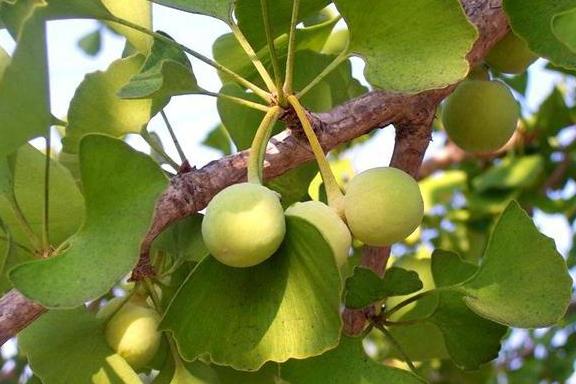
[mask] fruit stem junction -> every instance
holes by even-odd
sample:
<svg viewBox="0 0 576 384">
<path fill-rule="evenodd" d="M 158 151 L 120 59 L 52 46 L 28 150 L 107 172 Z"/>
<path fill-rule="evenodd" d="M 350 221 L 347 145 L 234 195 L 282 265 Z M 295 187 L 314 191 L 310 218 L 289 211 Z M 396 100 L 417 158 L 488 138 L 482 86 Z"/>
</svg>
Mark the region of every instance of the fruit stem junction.
<svg viewBox="0 0 576 384">
<path fill-rule="evenodd" d="M 247 174 L 248 182 L 259 184 L 262 184 L 263 165 L 264 157 L 266 150 L 266 146 L 271 135 L 272 129 L 280 114 L 281 110 L 280 106 L 274 106 L 269 109 L 260 124 L 254 138 L 250 149 L 247 170 Z"/>
</svg>

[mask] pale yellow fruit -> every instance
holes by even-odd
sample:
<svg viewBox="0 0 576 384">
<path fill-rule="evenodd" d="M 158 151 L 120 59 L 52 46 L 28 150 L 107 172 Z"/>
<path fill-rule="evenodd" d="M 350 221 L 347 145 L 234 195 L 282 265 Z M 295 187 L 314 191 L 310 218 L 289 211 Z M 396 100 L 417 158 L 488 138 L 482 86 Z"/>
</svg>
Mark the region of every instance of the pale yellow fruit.
<svg viewBox="0 0 576 384">
<path fill-rule="evenodd" d="M 344 202 L 344 209 L 347 222 L 353 236 L 366 244 L 374 246 L 390 245 L 407 237 L 415 230 L 422 221 L 423 213 L 423 202 L 418 183 L 408 174 L 398 169 L 390 167 L 382 167 L 368 170 L 354 177 L 347 186 Z"/>
<path fill-rule="evenodd" d="M 490 51 L 486 58 L 486 62 L 494 69 L 499 72 L 510 74 L 518 74 L 523 72 L 539 57 L 531 51 L 525 41 L 512 32 L 510 31 L 507 35 L 496 44 Z"/>
<path fill-rule="evenodd" d="M 256 265 L 266 260 L 278 249 L 285 235 L 285 222 L 284 213 L 277 194 L 273 191 L 263 186 L 252 183 L 242 183 L 228 187 L 217 194 L 208 205 L 202 225 L 202 233 L 205 244 L 212 255 L 223 264 L 233 267 L 248 267 Z"/>
<path fill-rule="evenodd" d="M 146 305 L 145 301 L 128 301 L 111 317 L 106 325 L 105 332 L 105 337 L 110 347 L 126 360 L 134 369 L 138 369 L 142 368 L 148 364 L 157 352 L 161 341 L 161 334 L 157 329 L 160 322 L 160 316 L 155 310 Z M 113 300 L 99 312 L 98 317 L 105 317 L 115 311 L 121 303 L 123 299 L 118 298 Z"/>
<path fill-rule="evenodd" d="M 505 145 L 514 133 L 519 117 L 519 107 L 508 87 L 500 81 L 467 80 L 458 85 L 454 92 L 447 99 L 442 114 L 443 125 L 449 137 L 456 145 L 469 152 L 490 152 L 495 151 Z"/>
<path fill-rule="evenodd" d="M 298 202 L 290 206 L 285 212 L 286 216 L 292 216 L 299 217 L 307 221 L 316 227 L 331 247 L 338 267 L 342 267 L 346 263 L 351 245 L 352 240 L 350 232 L 347 226 L 334 210 L 322 202 L 314 201 L 309 201 L 305 202 Z"/>
</svg>

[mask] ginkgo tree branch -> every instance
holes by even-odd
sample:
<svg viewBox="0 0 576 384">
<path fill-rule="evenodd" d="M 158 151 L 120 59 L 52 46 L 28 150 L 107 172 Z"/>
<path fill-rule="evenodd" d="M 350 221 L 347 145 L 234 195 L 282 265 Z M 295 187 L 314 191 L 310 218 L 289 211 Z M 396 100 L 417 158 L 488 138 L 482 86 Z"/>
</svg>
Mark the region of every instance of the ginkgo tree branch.
<svg viewBox="0 0 576 384">
<path fill-rule="evenodd" d="M 440 101 L 453 91 L 454 85 L 440 90 L 433 90 L 411 95 L 399 94 L 380 91 L 369 92 L 326 113 L 311 115 L 312 123 L 323 149 L 327 151 L 343 143 L 348 142 L 377 128 L 382 128 L 392 124 L 396 126 L 398 138 L 403 137 L 402 142 L 397 142 L 394 155 L 395 165 L 414 174 L 419 168 L 430 137 L 429 132 L 413 132 L 414 126 L 422 126 Z M 142 245 L 142 254 L 147 254 L 152 241 L 168 225 L 204 208 L 216 193 L 229 185 L 246 180 L 247 150 L 212 162 L 199 169 L 194 168 L 173 178 L 168 188 L 158 201 L 152 225 Z M 507 20 L 498 2 L 493 0 L 461 0 L 466 13 L 479 30 L 479 37 L 468 57 L 471 65 L 478 64 L 496 42 L 508 32 Z M 272 138 L 268 146 L 264 168 L 264 177 L 270 179 L 313 159 L 313 154 L 302 131 L 297 128 L 280 133 Z M 46 309 L 26 299 L 17 290 L 10 290 L 0 301 L 0 344 L 14 336 L 40 315 Z M 382 256 L 373 258 L 382 264 Z"/>
</svg>

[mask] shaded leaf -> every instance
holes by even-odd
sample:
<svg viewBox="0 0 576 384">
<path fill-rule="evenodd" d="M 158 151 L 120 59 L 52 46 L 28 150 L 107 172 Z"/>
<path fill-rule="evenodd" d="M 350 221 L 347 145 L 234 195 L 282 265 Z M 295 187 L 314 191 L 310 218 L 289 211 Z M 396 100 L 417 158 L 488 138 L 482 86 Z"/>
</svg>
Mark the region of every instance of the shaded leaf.
<svg viewBox="0 0 576 384">
<path fill-rule="evenodd" d="M 563 316 L 570 301 L 572 282 L 564 260 L 556 249 L 553 241 L 539 232 L 529 216 L 513 201 L 502 214 L 492 234 L 481 265 L 477 273 L 459 288 L 465 295 L 466 304 L 474 311 L 484 317 L 500 323 L 515 327 L 533 328 L 552 325 Z"/>
<path fill-rule="evenodd" d="M 527 42 L 530 49 L 538 55 L 547 58 L 555 64 L 563 67 L 572 68 L 576 68 L 576 52 L 571 51 L 566 45 L 557 38 L 553 31 L 553 21 L 555 16 L 576 7 L 576 0 L 560 0 L 556 1 L 542 0 L 534 0 L 528 3 L 522 0 L 504 0 L 503 4 L 513 31 Z"/>
<path fill-rule="evenodd" d="M 119 97 L 128 99 L 151 98 L 167 98 L 171 96 L 201 92 L 202 90 L 198 85 L 195 77 L 192 71 L 192 67 L 190 62 L 186 55 L 182 50 L 157 39 L 155 39 L 150 52 L 138 73 L 131 78 L 129 82 L 120 89 L 118 95 Z"/>
<path fill-rule="evenodd" d="M 27 356 L 33 372 L 41 379 L 44 384 L 79 383 L 110 384 L 141 384 L 141 380 L 124 359 L 110 349 L 105 340 L 103 319 L 98 319 L 83 308 L 79 308 L 71 310 L 52 311 L 44 315 L 19 334 L 18 341 L 23 353 Z"/>
<path fill-rule="evenodd" d="M 153 114 L 152 100 L 148 99 L 140 100 L 122 100 L 117 94 L 121 87 L 129 81 L 132 76 L 138 72 L 143 62 L 143 56 L 136 55 L 113 62 L 105 72 L 98 71 L 87 75 L 77 89 L 71 102 L 68 114 L 68 125 L 66 129 L 66 136 L 62 139 L 63 151 L 73 154 L 77 153 L 80 140 L 83 136 L 89 133 L 102 133 L 117 137 L 122 137 L 128 133 L 138 133 L 148 122 Z"/>
<path fill-rule="evenodd" d="M 260 4 L 260 0 L 235 0 L 235 15 L 238 21 L 238 24 L 243 33 L 256 51 L 266 45 L 266 38 L 261 8 Z M 272 27 L 272 35 L 274 38 L 278 36 L 289 32 L 290 23 L 292 15 L 293 0 L 276 0 L 272 1 L 268 1 L 269 15 L 270 23 Z M 300 2 L 298 16 L 298 20 L 301 20 L 315 12 L 319 11 L 330 3 L 330 0 L 308 0 Z"/>
<path fill-rule="evenodd" d="M 36 12 L 26 20 L 16 48 L 11 61 L 5 68 L 5 72 L 0 83 L 0 135 L 0 158 L 3 158 L 31 139 L 45 134 L 53 121 L 50 111 L 49 103 L 48 70 L 45 23 L 40 14 Z"/>
<path fill-rule="evenodd" d="M 187 12 L 201 14 L 217 18 L 226 22 L 229 20 L 229 14 L 234 0 L 150 0 L 156 3 Z"/>
<path fill-rule="evenodd" d="M 101 31 L 102 30 L 98 29 L 94 31 L 89 33 L 83 37 L 78 41 L 78 45 L 87 55 L 91 56 L 95 56 L 101 51 L 102 41 Z"/>
<path fill-rule="evenodd" d="M 420 384 L 424 382 L 408 371 L 381 365 L 365 355 L 361 339 L 343 337 L 338 347 L 317 357 L 303 360 L 290 360 L 281 367 L 281 378 L 291 383 L 306 384 L 328 383 L 335 384 L 348 384 L 352 383 L 375 384 L 391 383 L 398 384 Z"/>
<path fill-rule="evenodd" d="M 341 322 L 339 314 L 340 276 L 330 247 L 315 228 L 303 220 L 288 216 L 286 236 L 279 250 L 265 262 L 250 268 L 234 268 L 223 265 L 210 256 L 200 263 L 182 286 L 167 310 L 161 326 L 173 333 L 182 356 L 187 360 L 193 360 L 200 356 L 220 365 L 227 365 L 240 370 L 257 370 L 268 361 L 284 361 L 290 358 L 306 358 L 320 354 L 338 344 Z"/>
<path fill-rule="evenodd" d="M 477 31 L 466 17 L 458 0 L 443 1 L 427 0 L 416 2 L 400 2 L 392 0 L 385 0 L 372 3 L 368 7 L 365 2 L 350 0 L 336 0 L 335 3 L 347 23 L 350 33 L 350 42 L 349 51 L 362 57 L 366 62 L 365 74 L 368 81 L 375 86 L 388 91 L 409 92 L 417 92 L 429 89 L 440 88 L 453 83 L 465 77 L 469 68 L 466 56 L 477 37 Z"/>
<path fill-rule="evenodd" d="M 540 177 L 544 170 L 544 159 L 539 155 L 529 155 L 531 156 L 513 157 L 509 157 L 505 159 L 500 163 L 495 166 L 490 168 L 484 173 L 473 179 L 472 183 L 477 192 L 484 192 L 490 189 L 503 189 L 526 188 L 531 187 Z"/>
<path fill-rule="evenodd" d="M 86 200 L 87 217 L 83 226 L 77 234 L 69 240 L 68 247 L 62 250 L 57 256 L 20 265 L 11 271 L 10 278 L 21 293 L 47 307 L 74 307 L 103 294 L 134 267 L 138 258 L 140 243 L 149 226 L 157 197 L 166 186 L 167 182 L 161 171 L 151 158 L 134 150 L 124 143 L 103 135 L 90 135 L 80 143 L 80 162 L 83 188 Z"/>
<path fill-rule="evenodd" d="M 423 286 L 416 272 L 396 267 L 392 267 L 386 270 L 383 278 L 380 278 L 376 273 L 369 269 L 361 267 L 356 268 L 353 276 L 346 281 L 346 294 L 345 303 L 348 308 L 357 309 L 363 308 L 371 304 L 384 299 L 388 297 L 406 295 L 419 291 Z"/>
<path fill-rule="evenodd" d="M 221 151 L 223 155 L 230 155 L 233 151 L 233 147 L 231 139 L 226 129 L 222 124 L 219 124 L 211 130 L 202 143 L 202 144 L 215 149 Z"/>
<path fill-rule="evenodd" d="M 173 224 L 164 231 L 154 242 L 153 249 L 160 250 L 167 252 L 172 256 L 174 260 L 199 261 L 206 257 L 209 253 L 203 241 L 201 231 L 201 227 L 203 215 L 199 214 L 193 214 Z"/>
<path fill-rule="evenodd" d="M 306 199 L 310 183 L 318 172 L 318 168 L 316 162 L 309 162 L 290 170 L 282 175 L 266 182 L 267 187 L 277 192 L 282 196 L 281 199 L 282 206 L 286 208 L 296 202 L 301 201 Z"/>
<path fill-rule="evenodd" d="M 563 128 L 576 123 L 576 118 L 566 103 L 563 93 L 556 86 L 548 97 L 541 103 L 534 125 L 535 129 L 543 132 L 544 135 L 549 136 L 554 136 Z"/>
<path fill-rule="evenodd" d="M 460 367 L 466 369 L 478 369 L 480 365 L 489 362 L 497 357 L 500 349 L 500 341 L 507 331 L 506 327 L 483 318 L 477 315 L 464 304 L 461 293 L 448 291 L 440 291 L 439 296 L 438 307 L 429 321 L 437 326 L 443 334 L 445 344 L 448 352 L 453 361 Z"/>
<path fill-rule="evenodd" d="M 45 166 L 46 158 L 44 154 L 30 145 L 25 145 L 12 155 L 7 163 L 9 168 L 10 176 L 13 180 L 13 186 L 4 196 L 0 196 L 0 215 L 12 234 L 15 240 L 29 247 L 33 246 L 27 234 L 20 226 L 20 222 L 14 214 L 11 206 L 10 199 L 15 199 L 22 212 L 36 235 L 41 238 L 43 229 L 44 207 L 43 193 L 45 186 Z M 56 247 L 77 231 L 84 218 L 84 199 L 77 186 L 75 181 L 68 171 L 54 159 L 50 161 L 49 227 L 50 242 Z"/>
<path fill-rule="evenodd" d="M 576 53 L 576 7 L 572 9 L 561 13 L 554 16 L 552 20 L 552 26 L 553 32 L 557 38 L 569 48 L 572 52 Z"/>
<path fill-rule="evenodd" d="M 439 249 L 437 249 L 432 253 L 431 269 L 434 281 L 436 287 L 443 287 L 455 285 L 464 281 L 471 277 L 478 269 L 478 266 L 466 261 L 462 260 L 458 254 L 456 253 Z"/>
<path fill-rule="evenodd" d="M 218 366 L 213 366 L 213 369 L 218 373 L 219 384 L 274 384 L 278 383 L 278 377 L 279 365 L 272 363 L 268 363 L 259 370 L 254 372 L 248 372 L 238 371 L 228 367 Z"/>
</svg>

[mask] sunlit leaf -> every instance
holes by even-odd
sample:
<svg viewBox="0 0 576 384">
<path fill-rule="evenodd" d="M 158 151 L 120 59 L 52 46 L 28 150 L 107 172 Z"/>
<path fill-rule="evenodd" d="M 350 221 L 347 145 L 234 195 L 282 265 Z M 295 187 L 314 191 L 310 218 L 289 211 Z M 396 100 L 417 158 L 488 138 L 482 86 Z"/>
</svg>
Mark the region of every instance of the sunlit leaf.
<svg viewBox="0 0 576 384">
<path fill-rule="evenodd" d="M 141 26 L 148 29 L 152 29 L 152 5 L 150 1 L 146 0 L 124 0 L 120 1 L 114 0 L 88 0 L 91 1 L 101 1 L 111 14 L 115 16 Z M 127 38 L 128 42 L 139 52 L 145 54 L 149 51 L 153 41 L 152 37 L 134 29 L 114 23 L 109 23 L 110 27 Z"/>
<path fill-rule="evenodd" d="M 576 53 L 576 6 L 575 8 L 561 13 L 554 16 L 552 20 L 552 28 L 554 33 L 556 37 L 568 47 L 572 52 Z"/>
<path fill-rule="evenodd" d="M 228 365 L 241 370 L 257 370 L 268 361 L 282 362 L 290 358 L 305 358 L 318 355 L 336 346 L 339 342 L 341 322 L 339 314 L 340 276 L 330 247 L 315 228 L 301 219 L 288 217 L 286 236 L 280 249 L 269 260 L 250 268 L 234 268 L 225 266 L 211 257 L 205 258 L 196 268 L 183 285 L 171 303 L 160 326 L 172 332 L 185 359 L 192 360 L 200 356 L 220 365 Z"/>
<path fill-rule="evenodd" d="M 498 164 L 477 177 L 471 182 L 478 192 L 484 192 L 489 189 L 501 189 L 528 188 L 537 182 L 544 170 L 544 159 L 539 155 L 531 155 L 529 156 L 513 157 L 508 157 Z"/>
<path fill-rule="evenodd" d="M 440 88 L 453 83 L 465 77 L 469 68 L 466 57 L 478 34 L 466 17 L 458 0 L 443 1 L 425 0 L 416 2 L 406 1 L 384 0 L 368 4 L 354 0 L 336 0 L 335 3 L 345 20 L 350 31 L 350 42 L 349 51 L 362 57 L 366 62 L 365 74 L 368 81 L 375 86 L 388 91 L 409 92 L 417 92 L 428 89 Z"/>
<path fill-rule="evenodd" d="M 564 260 L 555 248 L 554 241 L 540 233 L 530 218 L 514 201 L 509 205 L 500 218 L 494 229 L 481 265 L 477 273 L 460 288 L 465 295 L 465 301 L 470 308 L 480 315 L 497 322 L 515 327 L 533 328 L 552 325 L 563 316 L 570 301 L 572 282 Z"/>
<path fill-rule="evenodd" d="M 141 380 L 124 359 L 110 349 L 105 340 L 103 319 L 98 319 L 83 308 L 69 310 L 52 311 L 44 315 L 19 334 L 19 345 L 24 353 L 28 358 L 31 368 L 44 384 L 79 383 L 108 384 L 141 384 Z"/>
<path fill-rule="evenodd" d="M 83 189 L 86 200 L 87 217 L 83 226 L 77 234 L 69 240 L 67 247 L 54 257 L 21 265 L 12 270 L 10 276 L 15 286 L 26 296 L 48 307 L 74 307 L 103 294 L 133 268 L 139 256 L 140 243 L 149 226 L 157 197 L 168 183 L 160 169 L 151 158 L 130 148 L 127 144 L 103 135 L 90 135 L 80 142 L 80 161 Z"/>
<path fill-rule="evenodd" d="M 86 76 L 84 80 L 79 86 L 71 102 L 68 114 L 68 125 L 66 129 L 66 135 L 62 140 L 64 152 L 77 154 L 79 141 L 83 136 L 89 133 L 102 133 L 117 137 L 122 137 L 128 133 L 138 133 L 149 121 L 153 113 L 153 103 L 151 99 L 135 100 L 123 100 L 117 94 L 121 87 L 129 81 L 132 76 L 138 72 L 145 58 L 140 55 L 135 55 L 130 57 L 116 61 L 104 72 L 99 71 Z"/>
</svg>

